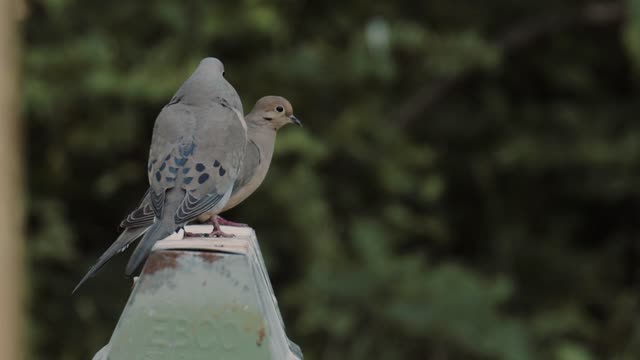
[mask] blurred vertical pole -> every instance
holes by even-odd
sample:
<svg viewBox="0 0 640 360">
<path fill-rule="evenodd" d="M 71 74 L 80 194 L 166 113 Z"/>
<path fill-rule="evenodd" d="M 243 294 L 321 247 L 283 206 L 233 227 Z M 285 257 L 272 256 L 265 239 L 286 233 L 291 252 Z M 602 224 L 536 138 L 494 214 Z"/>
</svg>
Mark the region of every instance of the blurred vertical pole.
<svg viewBox="0 0 640 360">
<path fill-rule="evenodd" d="M 19 22 L 26 12 L 24 3 L 17 0 L 0 0 L 0 163 L 2 167 L 0 174 L 0 325 L 0 359 L 24 359 L 23 345 L 24 317 L 22 300 L 24 279 L 23 275 L 22 236 L 22 194 L 21 137 L 18 120 L 19 89 L 18 85 L 19 79 L 18 59 L 19 53 L 18 32 Z"/>
</svg>

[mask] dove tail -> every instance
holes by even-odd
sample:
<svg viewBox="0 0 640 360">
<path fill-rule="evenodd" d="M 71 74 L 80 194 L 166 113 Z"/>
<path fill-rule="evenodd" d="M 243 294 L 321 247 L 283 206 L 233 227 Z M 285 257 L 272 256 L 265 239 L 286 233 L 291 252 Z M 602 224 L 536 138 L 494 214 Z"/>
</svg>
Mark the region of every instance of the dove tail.
<svg viewBox="0 0 640 360">
<path fill-rule="evenodd" d="M 146 232 L 149 227 L 142 226 L 142 227 L 125 228 L 119 236 L 105 252 L 101 255 L 96 263 L 88 271 L 76 286 L 72 292 L 73 295 L 81 286 L 84 283 L 102 269 L 102 267 L 108 263 L 114 256 L 123 251 L 132 243 L 144 233 Z"/>
<path fill-rule="evenodd" d="M 156 221 L 143 236 L 142 240 L 141 240 L 131 256 L 125 270 L 125 274 L 128 276 L 132 276 L 141 266 L 148 256 L 153 246 L 157 241 L 165 238 L 173 233 L 175 229 L 170 229 L 160 221 Z"/>
</svg>

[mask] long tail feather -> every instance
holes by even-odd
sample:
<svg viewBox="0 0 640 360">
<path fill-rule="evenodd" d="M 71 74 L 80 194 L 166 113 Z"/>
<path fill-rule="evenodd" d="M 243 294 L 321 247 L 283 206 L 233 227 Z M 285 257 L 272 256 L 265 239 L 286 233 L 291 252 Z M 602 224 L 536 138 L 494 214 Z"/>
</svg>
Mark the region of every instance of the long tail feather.
<svg viewBox="0 0 640 360">
<path fill-rule="evenodd" d="M 131 276 L 140 268 L 148 256 L 153 246 L 157 241 L 165 238 L 173 233 L 173 230 L 168 229 L 162 222 L 158 221 L 151 226 L 147 232 L 146 232 L 131 256 L 125 270 L 125 275 Z"/>
<path fill-rule="evenodd" d="M 90 268 L 86 274 L 75 287 L 72 294 L 78 290 L 82 284 L 92 277 L 117 254 L 124 251 L 132 243 L 146 232 L 149 227 L 143 227 L 126 228 L 105 252 L 101 255 L 96 263 Z"/>
</svg>

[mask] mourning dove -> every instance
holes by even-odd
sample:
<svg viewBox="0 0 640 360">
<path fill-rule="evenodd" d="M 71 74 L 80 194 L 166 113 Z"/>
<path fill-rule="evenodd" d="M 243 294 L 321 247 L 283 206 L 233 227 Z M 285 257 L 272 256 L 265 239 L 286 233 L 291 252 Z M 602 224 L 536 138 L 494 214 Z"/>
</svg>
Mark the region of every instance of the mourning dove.
<svg viewBox="0 0 640 360">
<path fill-rule="evenodd" d="M 244 158 L 247 140 L 246 125 L 242 113 L 231 104 L 240 100 L 235 90 L 223 77 L 224 68 L 221 62 L 214 58 L 203 59 L 195 71 L 158 115 L 154 126 L 149 156 L 148 173 L 150 188 L 148 195 L 155 219 L 132 254 L 125 270 L 126 275 L 132 275 L 146 259 L 154 243 L 181 229 L 188 222 L 207 212 L 221 212 L 232 193 L 233 185 L 237 178 Z"/>
<path fill-rule="evenodd" d="M 293 108 L 287 99 L 277 96 L 265 96 L 258 100 L 250 113 L 245 116 L 248 128 L 248 135 L 249 141 L 247 145 L 245 159 L 241 172 L 234 185 L 234 190 L 229 200 L 222 211 L 226 211 L 236 206 L 250 196 L 261 184 L 265 178 L 268 171 L 274 150 L 277 131 L 282 127 L 291 123 L 301 126 L 301 122 L 293 114 Z M 216 221 L 232 225 L 243 225 L 224 220 L 211 211 L 198 217 L 199 222 L 210 222 L 214 225 Z"/>
<path fill-rule="evenodd" d="M 301 122 L 294 116 L 291 104 L 284 98 L 277 96 L 265 96 L 258 101 L 250 113 L 246 115 L 248 141 L 243 164 L 231 195 L 221 212 L 231 209 L 249 197 L 260 185 L 266 176 L 269 168 L 273 153 L 277 131 L 282 127 L 292 122 L 301 127 Z M 76 289 L 84 282 L 96 273 L 115 255 L 123 251 L 152 225 L 154 221 L 154 215 L 148 191 L 139 205 L 120 225 L 124 229 L 118 238 L 104 253 L 76 287 Z M 225 223 L 236 224 L 218 217 L 216 211 L 210 211 L 198 217 L 199 221 L 213 223 L 220 219 Z"/>
</svg>

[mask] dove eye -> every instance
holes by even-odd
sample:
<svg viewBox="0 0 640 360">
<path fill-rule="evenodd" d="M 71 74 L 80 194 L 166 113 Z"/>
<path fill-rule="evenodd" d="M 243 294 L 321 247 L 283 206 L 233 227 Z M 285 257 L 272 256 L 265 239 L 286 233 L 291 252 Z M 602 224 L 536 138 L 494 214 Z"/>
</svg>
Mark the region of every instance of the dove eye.
<svg viewBox="0 0 640 360">
<path fill-rule="evenodd" d="M 275 110 L 280 113 L 281 113 L 285 110 L 284 109 L 282 106 L 278 105 Z"/>
</svg>

